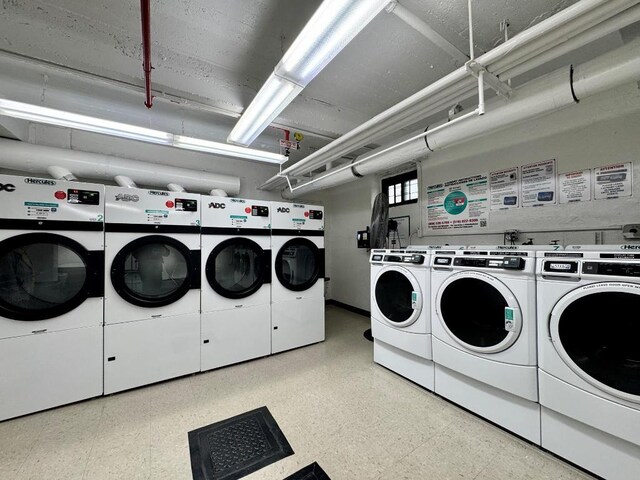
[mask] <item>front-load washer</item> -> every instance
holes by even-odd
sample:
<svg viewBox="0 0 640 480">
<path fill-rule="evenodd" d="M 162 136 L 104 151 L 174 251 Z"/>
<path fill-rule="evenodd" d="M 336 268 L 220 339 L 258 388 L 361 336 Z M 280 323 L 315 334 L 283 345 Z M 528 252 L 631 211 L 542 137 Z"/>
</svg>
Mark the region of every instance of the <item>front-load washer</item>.
<svg viewBox="0 0 640 480">
<path fill-rule="evenodd" d="M 429 260 L 430 256 L 427 250 L 419 250 L 373 249 L 370 256 L 371 270 L 371 327 L 374 340 L 374 362 L 379 364 L 428 389 L 433 390 L 434 384 L 434 366 L 432 358 L 429 298 L 430 289 Z"/>
<path fill-rule="evenodd" d="M 0 224 L 0 420 L 6 419 L 101 395 L 102 387 L 104 234 L 103 229 L 104 205 L 104 187 L 100 185 L 37 178 L 0 175 L 0 197 L 3 203 Z"/>
<path fill-rule="evenodd" d="M 640 245 L 602 245 L 569 247 L 558 257 L 538 257 L 538 337 L 542 443 L 543 447 L 592 472 L 610 480 L 624 480 L 638 477 L 640 464 Z"/>
<path fill-rule="evenodd" d="M 200 371 L 200 195 L 187 193 L 107 186 L 105 213 L 105 297 L 104 392 L 108 394 Z"/>
<path fill-rule="evenodd" d="M 320 206 L 293 203 L 271 202 L 272 237 L 272 321 L 272 354 L 306 345 L 323 341 L 325 337 L 324 296 L 325 259 L 324 242 L 324 209 Z"/>
<path fill-rule="evenodd" d="M 203 277 L 201 295 L 202 314 L 201 367 L 203 371 L 269 355 L 271 351 L 271 229 L 269 202 L 236 198 L 202 196 L 202 266 Z"/>
<path fill-rule="evenodd" d="M 561 247 L 501 246 L 470 246 L 452 255 L 435 254 L 432 258 L 432 288 L 434 299 L 432 304 L 433 356 L 435 364 L 435 391 L 444 397 L 504 427 L 536 444 L 540 444 L 540 409 L 538 401 L 536 334 L 536 289 L 535 280 L 536 248 L 553 249 Z"/>
</svg>

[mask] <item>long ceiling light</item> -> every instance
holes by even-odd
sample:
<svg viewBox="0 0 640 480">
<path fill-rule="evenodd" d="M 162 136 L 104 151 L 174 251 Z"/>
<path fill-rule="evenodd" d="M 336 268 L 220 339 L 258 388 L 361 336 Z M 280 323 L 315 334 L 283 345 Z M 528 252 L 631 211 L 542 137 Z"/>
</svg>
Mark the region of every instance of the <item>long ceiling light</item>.
<svg viewBox="0 0 640 480">
<path fill-rule="evenodd" d="M 240 118 L 227 138 L 228 142 L 246 146 L 251 144 L 255 139 L 335 56 L 388 4 L 390 0 L 324 0 L 320 6 L 284 55 L 256 96 Z"/>
<path fill-rule="evenodd" d="M 172 146 L 178 148 L 239 158 L 279 164 L 284 162 L 287 158 L 283 155 L 270 152 L 185 136 L 113 121 L 69 112 L 0 98 L 0 115 L 34 122 L 75 129 L 156 144 Z"/>
</svg>

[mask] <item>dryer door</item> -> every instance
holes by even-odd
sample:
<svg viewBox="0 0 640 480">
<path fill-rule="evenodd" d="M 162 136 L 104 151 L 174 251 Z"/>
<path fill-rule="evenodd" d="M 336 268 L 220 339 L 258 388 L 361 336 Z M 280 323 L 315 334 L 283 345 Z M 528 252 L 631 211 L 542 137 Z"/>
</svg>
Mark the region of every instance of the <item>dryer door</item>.
<svg viewBox="0 0 640 480">
<path fill-rule="evenodd" d="M 412 274 L 406 269 L 401 267 L 389 266 L 380 271 L 374 282 L 374 296 L 377 308 L 388 323 L 395 327 L 405 327 L 415 323 L 422 310 L 422 291 L 418 282 Z"/>
<path fill-rule="evenodd" d="M 76 241 L 60 235 L 47 233 L 30 233 L 15 236 L 0 242 L 0 316 L 17 320 L 30 321 L 50 319 L 72 311 L 88 298 L 103 295 L 103 269 L 104 255 L 102 251 L 90 252 Z"/>
<path fill-rule="evenodd" d="M 605 282 L 586 285 L 570 292 L 557 303 L 552 311 L 549 325 L 550 335 L 555 349 L 566 364 L 581 378 L 605 392 L 616 397 L 640 404 L 640 289 L 640 285 L 620 282 Z"/>
<path fill-rule="evenodd" d="M 313 286 L 318 280 L 324 277 L 324 249 L 320 249 L 311 241 L 305 238 L 295 238 L 286 242 L 280 249 L 277 254 L 275 261 L 275 273 L 280 283 L 286 288 L 293 291 L 302 291 L 307 290 Z"/>
<path fill-rule="evenodd" d="M 440 322 L 454 341 L 469 350 L 481 353 L 497 353 L 505 350 L 515 343 L 522 329 L 521 310 L 516 298 L 506 285 L 493 276 L 481 272 L 469 271 L 454 274 L 443 283 L 436 298 L 436 311 Z"/>
<path fill-rule="evenodd" d="M 270 283 L 270 272 L 271 268 L 270 251 L 263 250 L 255 241 L 240 237 L 225 240 L 216 246 L 208 257 L 206 265 L 206 277 L 213 290 L 225 298 L 234 299 L 246 298 L 258 291 L 264 284 Z"/>
<path fill-rule="evenodd" d="M 134 305 L 149 308 L 161 307 L 175 302 L 185 295 L 190 289 L 199 287 L 199 251 L 191 251 L 182 243 L 172 238 L 161 235 L 152 235 L 139 238 L 131 242 L 121 249 L 115 257 L 111 266 L 111 280 L 115 290 L 123 299 Z"/>
</svg>

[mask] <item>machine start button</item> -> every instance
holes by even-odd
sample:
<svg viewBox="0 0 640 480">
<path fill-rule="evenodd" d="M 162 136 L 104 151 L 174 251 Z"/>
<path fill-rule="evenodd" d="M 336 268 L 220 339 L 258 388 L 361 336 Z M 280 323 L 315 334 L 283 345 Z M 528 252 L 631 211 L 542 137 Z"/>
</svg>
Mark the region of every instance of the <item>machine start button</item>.
<svg viewBox="0 0 640 480">
<path fill-rule="evenodd" d="M 169 200 L 165 202 L 165 204 L 167 208 L 173 208 L 175 204 L 174 203 L 173 201 Z"/>
<path fill-rule="evenodd" d="M 65 199 L 66 197 L 66 193 L 63 191 L 56 191 L 54 195 L 56 199 L 61 200 Z"/>
</svg>

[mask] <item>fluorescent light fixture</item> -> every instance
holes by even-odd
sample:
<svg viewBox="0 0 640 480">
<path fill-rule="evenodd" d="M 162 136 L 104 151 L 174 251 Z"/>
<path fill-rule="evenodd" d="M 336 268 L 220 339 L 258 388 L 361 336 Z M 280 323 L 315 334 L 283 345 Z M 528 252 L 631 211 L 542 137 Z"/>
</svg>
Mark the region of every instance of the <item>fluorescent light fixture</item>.
<svg viewBox="0 0 640 480">
<path fill-rule="evenodd" d="M 169 133 L 137 126 L 68 112 L 4 99 L 0 99 L 0 115 L 41 123 L 93 132 L 152 143 L 170 145 L 174 137 Z"/>
<path fill-rule="evenodd" d="M 227 139 L 230 143 L 248 146 L 282 111 L 295 97 L 389 2 L 389 0 L 324 0 L 283 57 L 256 96 L 236 124 Z"/>
<path fill-rule="evenodd" d="M 286 156 L 275 153 L 180 135 L 175 135 L 171 133 L 93 117 L 0 98 L 0 115 L 27 120 L 33 122 L 65 127 L 150 143 L 171 146 L 183 149 L 271 163 L 280 164 L 287 160 Z"/>
</svg>

